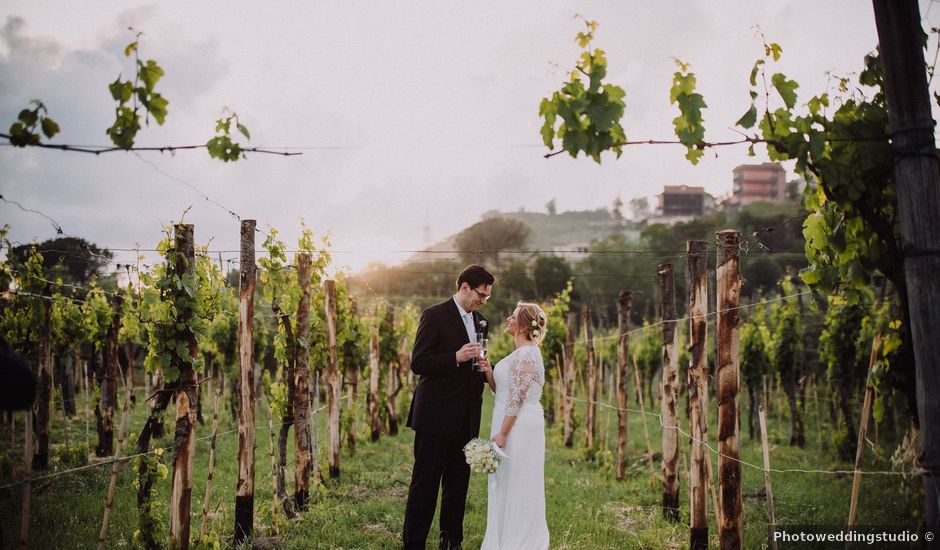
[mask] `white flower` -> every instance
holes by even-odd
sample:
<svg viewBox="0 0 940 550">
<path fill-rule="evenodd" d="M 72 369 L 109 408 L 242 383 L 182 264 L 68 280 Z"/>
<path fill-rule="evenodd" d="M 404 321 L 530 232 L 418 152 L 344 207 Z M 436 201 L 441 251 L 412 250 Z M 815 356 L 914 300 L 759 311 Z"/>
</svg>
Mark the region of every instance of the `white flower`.
<svg viewBox="0 0 940 550">
<path fill-rule="evenodd" d="M 540 311 L 539 314 L 540 318 L 543 320 L 547 319 L 546 318 L 546 315 L 544 311 Z"/>
<path fill-rule="evenodd" d="M 537 321 L 533 319 L 531 322 L 531 326 L 536 327 L 538 326 Z"/>
<path fill-rule="evenodd" d="M 540 333 L 540 331 L 536 329 L 532 331 L 532 337 L 535 338 L 539 337 Z"/>
<path fill-rule="evenodd" d="M 480 320 L 479 324 L 481 328 L 485 328 L 487 325 L 487 321 L 485 320 Z"/>
<path fill-rule="evenodd" d="M 489 474 L 495 472 L 501 459 L 497 454 L 493 442 L 479 438 L 475 438 L 466 444 L 464 448 L 466 461 L 470 467 L 472 472 Z"/>
</svg>

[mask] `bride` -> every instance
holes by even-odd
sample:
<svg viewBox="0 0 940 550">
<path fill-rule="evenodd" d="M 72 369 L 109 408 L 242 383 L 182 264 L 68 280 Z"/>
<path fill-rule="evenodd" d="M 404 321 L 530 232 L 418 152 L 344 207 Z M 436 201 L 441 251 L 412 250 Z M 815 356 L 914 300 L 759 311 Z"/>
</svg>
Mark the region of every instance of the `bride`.
<svg viewBox="0 0 940 550">
<path fill-rule="evenodd" d="M 513 337 L 514 351 L 491 368 L 484 362 L 481 368 L 491 389 L 496 393 L 491 428 L 491 439 L 506 455 L 496 472 L 489 475 L 486 531 L 481 550 L 519 550 L 524 549 L 543 550 L 549 547 L 549 535 L 545 514 L 544 473 L 545 440 L 543 411 L 540 402 L 545 375 L 539 344 L 545 334 L 546 314 L 538 305 L 520 302 L 508 320 L 507 333 Z"/>
</svg>

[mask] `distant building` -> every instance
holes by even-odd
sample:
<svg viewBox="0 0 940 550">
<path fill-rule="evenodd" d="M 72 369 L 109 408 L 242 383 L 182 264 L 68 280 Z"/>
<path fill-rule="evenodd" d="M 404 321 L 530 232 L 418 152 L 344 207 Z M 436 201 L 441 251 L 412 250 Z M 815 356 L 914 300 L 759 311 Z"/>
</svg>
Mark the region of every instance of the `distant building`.
<svg viewBox="0 0 940 550">
<path fill-rule="evenodd" d="M 764 163 L 759 165 L 740 165 L 734 168 L 732 193 L 725 203 L 728 207 L 737 208 L 759 201 L 776 202 L 787 202 L 787 184 L 785 170 L 779 163 Z"/>
<path fill-rule="evenodd" d="M 704 187 L 682 185 L 670 186 L 666 185 L 658 198 L 658 204 L 655 215 L 648 218 L 647 223 L 661 223 L 670 224 L 687 221 L 703 216 L 714 208 L 714 197 L 705 191 Z"/>
</svg>

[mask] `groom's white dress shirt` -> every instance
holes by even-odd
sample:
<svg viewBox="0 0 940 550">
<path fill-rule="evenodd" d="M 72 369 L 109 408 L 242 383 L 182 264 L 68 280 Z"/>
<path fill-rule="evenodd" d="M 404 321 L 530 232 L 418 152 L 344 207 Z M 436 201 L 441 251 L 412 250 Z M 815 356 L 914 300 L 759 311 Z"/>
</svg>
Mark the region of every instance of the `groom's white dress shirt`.
<svg viewBox="0 0 940 550">
<path fill-rule="evenodd" d="M 469 341 L 471 343 L 476 341 L 476 332 L 473 320 L 472 312 L 466 312 L 454 296 L 454 301 L 458 309 L 459 314 L 460 314 L 466 329 Z"/>
</svg>

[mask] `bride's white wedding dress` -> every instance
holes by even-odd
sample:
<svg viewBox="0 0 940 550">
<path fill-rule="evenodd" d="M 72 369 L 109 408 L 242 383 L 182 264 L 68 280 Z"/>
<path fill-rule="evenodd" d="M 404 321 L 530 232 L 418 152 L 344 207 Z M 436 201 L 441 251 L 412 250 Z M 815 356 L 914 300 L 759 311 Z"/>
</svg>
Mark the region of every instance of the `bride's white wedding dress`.
<svg viewBox="0 0 940 550">
<path fill-rule="evenodd" d="M 543 550 L 549 548 L 549 535 L 545 515 L 544 474 L 545 441 L 543 412 L 540 402 L 545 375 L 540 349 L 534 345 L 526 345 L 518 348 L 495 365 L 493 373 L 496 386 L 495 400 L 491 428 L 491 436 L 499 433 L 505 416 L 517 416 L 516 420 L 502 449 L 506 455 L 495 473 L 489 475 L 486 531 L 481 550 Z"/>
</svg>

